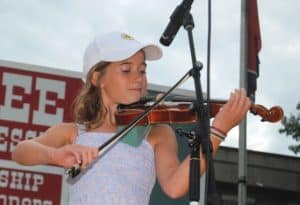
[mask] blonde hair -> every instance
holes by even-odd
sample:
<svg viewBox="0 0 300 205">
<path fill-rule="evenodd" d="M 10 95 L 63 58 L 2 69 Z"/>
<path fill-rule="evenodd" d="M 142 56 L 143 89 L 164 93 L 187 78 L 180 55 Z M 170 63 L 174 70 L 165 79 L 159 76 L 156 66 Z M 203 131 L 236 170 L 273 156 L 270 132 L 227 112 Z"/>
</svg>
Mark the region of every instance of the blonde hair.
<svg viewBox="0 0 300 205">
<path fill-rule="evenodd" d="M 94 72 L 99 72 L 98 78 L 97 80 L 98 82 L 105 73 L 107 69 L 106 69 L 110 62 L 100 62 L 92 67 L 87 74 L 86 78 L 86 82 L 83 86 L 79 94 L 75 99 L 74 104 L 73 114 L 74 116 L 75 122 L 85 125 L 86 129 L 95 128 L 99 126 L 104 122 L 104 118 L 107 112 L 103 105 L 103 101 L 101 96 L 101 92 L 100 88 L 92 84 L 91 80 Z"/>
</svg>

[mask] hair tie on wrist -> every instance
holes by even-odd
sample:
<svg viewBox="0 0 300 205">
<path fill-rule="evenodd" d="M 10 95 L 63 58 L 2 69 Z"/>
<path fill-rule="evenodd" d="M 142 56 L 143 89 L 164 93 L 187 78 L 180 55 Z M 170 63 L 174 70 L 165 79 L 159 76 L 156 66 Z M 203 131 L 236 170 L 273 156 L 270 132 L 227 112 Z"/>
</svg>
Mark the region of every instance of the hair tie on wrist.
<svg viewBox="0 0 300 205">
<path fill-rule="evenodd" d="M 216 127 L 212 126 L 211 125 L 211 129 L 212 129 L 221 134 L 222 135 L 227 136 L 227 133 L 220 129 Z"/>
<path fill-rule="evenodd" d="M 226 137 L 226 134 L 220 130 L 215 128 L 216 127 L 211 127 L 210 131 L 212 136 L 215 137 L 221 141 L 224 141 Z"/>
</svg>

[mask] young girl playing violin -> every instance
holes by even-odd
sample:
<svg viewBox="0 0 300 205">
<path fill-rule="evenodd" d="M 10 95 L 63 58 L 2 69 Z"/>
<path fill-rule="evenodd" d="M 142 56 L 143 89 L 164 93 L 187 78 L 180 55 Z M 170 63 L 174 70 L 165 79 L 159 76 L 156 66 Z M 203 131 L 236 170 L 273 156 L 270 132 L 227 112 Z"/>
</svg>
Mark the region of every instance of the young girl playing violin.
<svg viewBox="0 0 300 205">
<path fill-rule="evenodd" d="M 115 116 L 119 104 L 129 104 L 137 101 L 144 96 L 147 89 L 146 68 L 146 60 L 156 60 L 162 57 L 162 51 L 158 46 L 151 44 L 146 45 L 142 44 L 127 34 L 115 32 L 97 36 L 87 47 L 84 57 L 84 64 L 85 84 L 81 92 L 76 99 L 74 109 L 75 123 L 62 123 L 51 127 L 42 135 L 30 140 L 26 140 L 18 144 L 12 155 L 13 160 L 21 164 L 26 165 L 50 164 L 70 168 L 79 163 L 83 170 L 79 176 L 69 182 L 69 204 L 75 205 L 84 204 L 95 204 L 108 205 L 117 204 L 144 205 L 148 204 L 151 192 L 157 177 L 163 191 L 171 198 L 177 198 L 186 194 L 188 190 L 189 168 L 190 159 L 188 155 L 184 161 L 180 162 L 177 156 L 178 152 L 175 134 L 170 126 L 161 124 L 153 125 L 144 137 L 140 144 L 134 146 L 121 141 L 117 143 L 101 156 L 98 158 L 98 147 L 111 137 L 118 131 Z M 243 119 L 250 106 L 250 101 L 246 96 L 245 89 L 232 91 L 228 101 L 217 114 L 212 122 L 211 136 L 210 137 L 214 153 L 218 150 L 220 143 L 227 133 Z M 205 157 L 200 153 L 201 167 L 201 173 L 205 172 Z"/>
</svg>

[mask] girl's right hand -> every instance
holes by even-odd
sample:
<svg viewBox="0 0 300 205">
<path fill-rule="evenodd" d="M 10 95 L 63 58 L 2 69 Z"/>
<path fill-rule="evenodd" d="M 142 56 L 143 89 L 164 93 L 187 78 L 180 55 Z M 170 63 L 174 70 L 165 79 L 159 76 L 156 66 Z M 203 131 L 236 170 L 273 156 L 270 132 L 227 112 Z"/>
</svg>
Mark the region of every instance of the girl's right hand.
<svg viewBox="0 0 300 205">
<path fill-rule="evenodd" d="M 65 168 L 70 168 L 74 166 L 76 164 L 80 164 L 83 169 L 87 167 L 98 156 L 98 148 L 96 147 L 92 147 L 75 144 L 71 144 L 58 148 L 56 148 L 52 150 L 50 155 L 54 164 L 61 166 Z"/>
</svg>

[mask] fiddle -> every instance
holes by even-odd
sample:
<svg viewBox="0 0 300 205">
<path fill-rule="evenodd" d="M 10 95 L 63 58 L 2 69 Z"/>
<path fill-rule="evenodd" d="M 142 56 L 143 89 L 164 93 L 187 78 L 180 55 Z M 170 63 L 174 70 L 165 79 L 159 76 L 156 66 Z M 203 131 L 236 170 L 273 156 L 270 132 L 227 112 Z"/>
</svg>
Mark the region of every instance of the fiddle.
<svg viewBox="0 0 300 205">
<path fill-rule="evenodd" d="M 164 102 L 163 104 L 159 104 L 152 110 L 143 118 L 138 122 L 138 125 L 144 125 L 162 123 L 176 124 L 189 123 L 193 123 L 197 121 L 197 117 L 193 103 L 189 102 Z M 142 104 L 138 103 L 136 103 L 127 106 L 125 105 L 120 106 L 116 115 L 116 120 L 118 125 L 126 125 L 133 121 L 137 117 L 142 113 L 149 107 L 150 107 L 149 103 Z M 268 109 L 262 105 L 256 104 L 252 104 L 249 110 L 252 114 L 261 116 L 261 121 L 266 121 L 274 123 L 280 121 L 283 117 L 284 114 L 282 108 L 278 106 L 274 106 Z M 210 117 L 214 117 L 219 111 L 222 107 L 227 101 L 219 100 L 212 100 L 209 105 Z"/>
</svg>

